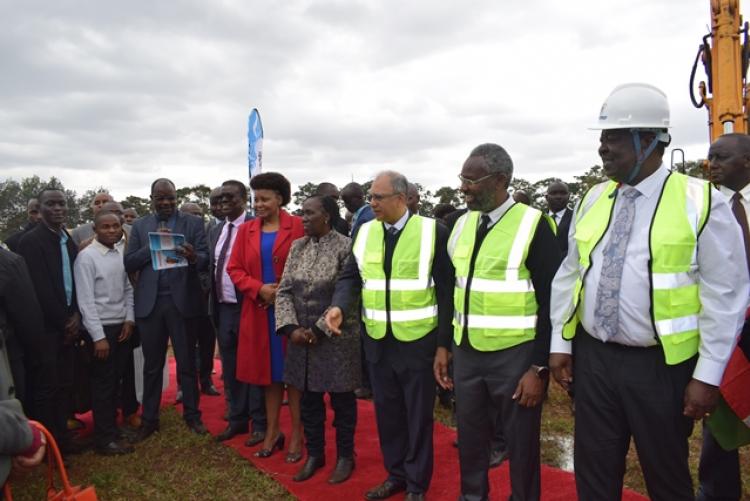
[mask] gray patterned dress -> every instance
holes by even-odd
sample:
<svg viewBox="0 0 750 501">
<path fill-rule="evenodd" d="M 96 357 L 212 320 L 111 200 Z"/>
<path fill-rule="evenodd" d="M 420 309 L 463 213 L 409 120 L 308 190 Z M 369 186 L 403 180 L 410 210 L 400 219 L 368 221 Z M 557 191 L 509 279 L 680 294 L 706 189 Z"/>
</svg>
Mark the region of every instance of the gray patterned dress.
<svg viewBox="0 0 750 501">
<path fill-rule="evenodd" d="M 333 336 L 325 325 L 324 315 L 331 302 L 338 274 L 348 259 L 352 259 L 351 250 L 351 240 L 335 231 L 331 231 L 318 240 L 307 236 L 295 241 L 292 245 L 277 293 L 275 305 L 277 331 L 285 332 L 293 325 L 309 328 L 316 326 L 325 334 L 318 336 L 317 344 L 300 346 L 288 342 L 283 381 L 299 389 L 317 392 L 349 392 L 361 386 L 361 369 L 359 323 L 356 317 L 357 307 L 344 320 L 341 336 Z"/>
</svg>

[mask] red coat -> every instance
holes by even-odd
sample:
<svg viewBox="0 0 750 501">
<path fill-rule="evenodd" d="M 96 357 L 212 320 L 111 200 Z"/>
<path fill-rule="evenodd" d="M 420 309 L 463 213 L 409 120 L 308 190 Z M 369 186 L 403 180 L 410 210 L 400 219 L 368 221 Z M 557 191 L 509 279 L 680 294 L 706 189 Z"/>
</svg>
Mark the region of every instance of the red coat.
<svg viewBox="0 0 750 501">
<path fill-rule="evenodd" d="M 239 381 L 257 385 L 271 385 L 271 375 L 269 329 L 266 310 L 258 305 L 259 291 L 263 283 L 262 278 L 261 245 L 262 219 L 258 218 L 248 221 L 240 226 L 227 268 L 231 280 L 243 295 L 237 352 L 237 363 L 236 376 Z M 301 219 L 281 209 L 279 217 L 279 228 L 273 248 L 273 268 L 279 283 L 291 245 L 294 240 L 305 236 Z"/>
</svg>

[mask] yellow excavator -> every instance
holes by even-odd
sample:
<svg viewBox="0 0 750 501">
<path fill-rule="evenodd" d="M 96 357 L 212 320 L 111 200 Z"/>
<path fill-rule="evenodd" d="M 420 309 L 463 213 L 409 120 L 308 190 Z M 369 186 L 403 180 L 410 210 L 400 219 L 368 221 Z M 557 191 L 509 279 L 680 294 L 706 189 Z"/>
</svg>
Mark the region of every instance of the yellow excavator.
<svg viewBox="0 0 750 501">
<path fill-rule="evenodd" d="M 708 112 L 708 121 L 711 143 L 724 133 L 748 133 L 748 117 L 749 101 L 746 77 L 750 55 L 750 45 L 748 41 L 748 22 L 743 23 L 738 0 L 711 0 L 711 32 L 704 36 L 693 65 L 690 78 L 690 95 L 693 105 L 697 108 L 706 107 Z M 695 94 L 695 78 L 699 60 L 703 63 L 708 82 L 701 81 L 698 85 L 698 100 Z"/>
</svg>

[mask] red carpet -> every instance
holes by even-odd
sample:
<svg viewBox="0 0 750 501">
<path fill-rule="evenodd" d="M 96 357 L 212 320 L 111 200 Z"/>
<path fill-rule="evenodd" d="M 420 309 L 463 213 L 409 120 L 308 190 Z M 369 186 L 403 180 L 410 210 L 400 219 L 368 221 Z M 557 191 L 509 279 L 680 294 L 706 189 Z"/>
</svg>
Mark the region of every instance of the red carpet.
<svg viewBox="0 0 750 501">
<path fill-rule="evenodd" d="M 335 434 L 331 424 L 333 416 L 330 410 L 327 417 L 326 445 L 326 466 L 308 481 L 301 483 L 292 482 L 292 478 L 304 461 L 296 464 L 284 464 L 285 450 L 266 459 L 256 458 L 252 455 L 260 446 L 249 448 L 243 445 L 248 435 L 242 435 L 224 443 L 234 448 L 257 467 L 279 482 L 298 499 L 305 501 L 317 501 L 321 499 L 362 499 L 365 491 L 387 478 L 382 464 L 372 402 L 359 400 L 358 405 L 358 421 L 355 440 L 356 458 L 356 469 L 350 480 L 338 486 L 331 486 L 326 482 L 335 464 Z M 456 432 L 436 422 L 434 431 L 435 453 L 435 467 L 431 485 L 427 496 L 427 500 L 456 500 L 459 494 L 459 476 L 457 451 L 452 445 Z M 555 468 L 542 465 L 542 500 L 576 500 L 574 477 L 571 473 Z M 227 425 L 223 419 L 224 397 L 208 397 L 202 394 L 200 405 L 206 427 L 215 435 L 221 432 Z M 509 472 L 507 461 L 502 467 L 490 472 L 492 500 L 506 500 L 510 494 Z M 164 392 L 162 405 L 172 405 L 175 397 L 176 385 L 174 381 L 174 361 L 170 358 L 170 388 Z M 290 421 L 288 407 L 281 407 L 281 429 L 289 437 Z M 631 491 L 624 491 L 623 500 L 632 501 L 643 500 L 647 498 Z M 221 389 L 220 362 L 216 359 L 215 385 Z M 403 498 L 394 495 L 395 500 Z"/>
</svg>

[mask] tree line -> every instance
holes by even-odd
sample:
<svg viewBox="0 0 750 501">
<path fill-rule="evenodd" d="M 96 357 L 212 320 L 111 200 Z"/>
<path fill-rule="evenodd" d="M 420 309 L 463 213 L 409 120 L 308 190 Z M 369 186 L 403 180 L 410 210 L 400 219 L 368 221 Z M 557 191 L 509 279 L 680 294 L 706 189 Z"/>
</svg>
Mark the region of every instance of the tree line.
<svg viewBox="0 0 750 501">
<path fill-rule="evenodd" d="M 4 240 L 10 235 L 25 225 L 27 220 L 26 210 L 28 200 L 37 196 L 43 188 L 49 187 L 60 190 L 65 194 L 68 205 L 68 227 L 73 228 L 92 219 L 90 204 L 96 194 L 103 191 L 109 191 L 106 187 L 102 186 L 87 190 L 79 195 L 76 191 L 65 188 L 62 182 L 54 176 L 46 181 L 35 175 L 20 180 L 8 179 L 0 182 L 0 241 Z M 547 187 L 551 182 L 561 180 L 568 184 L 571 196 L 571 204 L 575 204 L 582 195 L 592 186 L 607 179 L 600 165 L 594 165 L 581 175 L 573 176 L 572 180 L 549 177 L 532 183 L 518 176 L 513 179 L 511 190 L 523 190 L 529 195 L 533 206 L 542 209 L 546 208 L 545 195 Z M 464 204 L 458 187 L 442 186 L 433 191 L 415 182 L 420 194 L 420 214 L 430 216 L 436 204 L 450 204 L 457 208 Z M 212 188 L 203 184 L 182 188 L 177 189 L 178 204 L 189 202 L 197 203 L 203 210 L 204 214 L 208 214 L 210 192 Z M 141 216 L 150 212 L 150 200 L 147 198 L 130 195 L 119 201 L 126 208 L 132 208 Z M 299 186 L 292 196 L 292 203 L 299 208 L 303 201 L 315 192 L 317 184 L 309 182 Z M 703 177 L 703 160 L 685 162 L 684 172 L 696 177 Z M 371 180 L 363 183 L 366 193 L 369 188 Z"/>
</svg>

